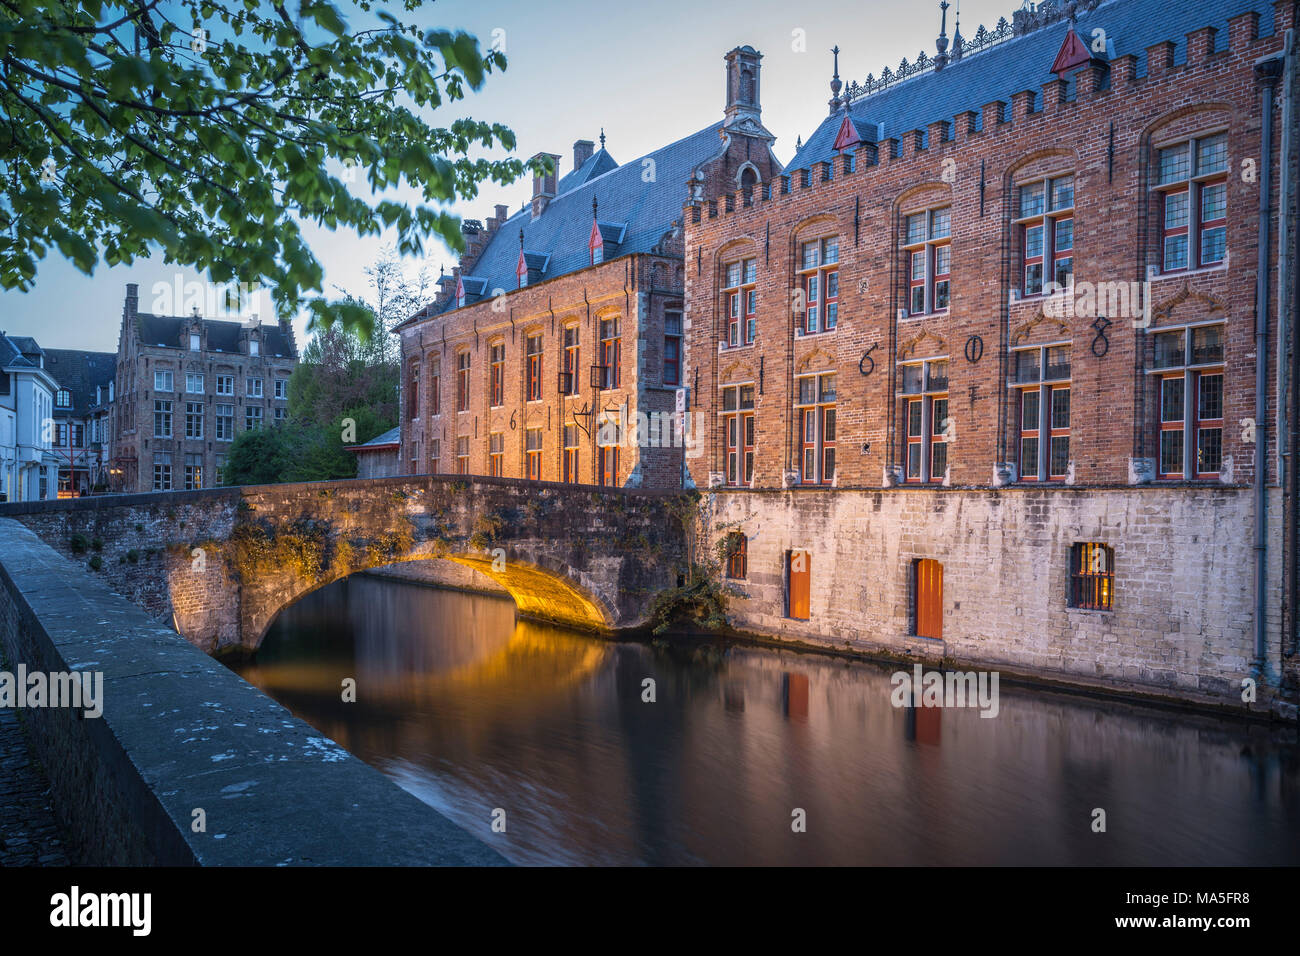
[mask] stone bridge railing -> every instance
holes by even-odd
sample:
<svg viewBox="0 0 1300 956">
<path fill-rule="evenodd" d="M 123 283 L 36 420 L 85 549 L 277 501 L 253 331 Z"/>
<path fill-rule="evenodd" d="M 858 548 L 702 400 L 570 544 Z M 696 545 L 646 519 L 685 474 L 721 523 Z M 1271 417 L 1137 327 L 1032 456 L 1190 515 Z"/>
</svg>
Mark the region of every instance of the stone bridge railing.
<svg viewBox="0 0 1300 956">
<path fill-rule="evenodd" d="M 401 562 L 444 559 L 475 569 L 512 594 L 523 615 L 603 633 L 641 629 L 655 593 L 675 585 L 687 559 L 686 528 L 693 501 L 681 494 L 479 477 L 438 475 L 228 488 L 0 505 L 0 519 L 13 518 L 127 598 L 172 625 L 192 643 L 209 653 L 254 652 L 279 611 L 310 591 L 355 572 Z"/>
</svg>

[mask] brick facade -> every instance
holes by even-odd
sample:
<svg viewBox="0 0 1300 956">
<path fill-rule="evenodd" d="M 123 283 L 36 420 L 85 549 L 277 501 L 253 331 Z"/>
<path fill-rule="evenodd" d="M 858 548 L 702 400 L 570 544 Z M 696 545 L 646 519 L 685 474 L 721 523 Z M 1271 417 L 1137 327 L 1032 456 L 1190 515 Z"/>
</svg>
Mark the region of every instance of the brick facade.
<svg viewBox="0 0 1300 956">
<path fill-rule="evenodd" d="M 688 441 L 676 419 L 676 391 L 682 387 L 685 268 L 679 213 L 682 201 L 711 189 L 768 181 L 781 171 L 759 118 L 759 53 L 746 46 L 728 52 L 725 121 L 621 167 L 589 141 L 575 142 L 572 172 L 560 178 L 558 154 L 538 154 L 554 168 L 535 178 L 532 202 L 512 217 L 502 205 L 486 223 L 465 223 L 467 250 L 458 268 L 442 279 L 439 298 L 400 327 L 402 362 L 402 460 L 406 473 L 447 472 L 625 486 L 681 488 Z M 561 392 L 560 373 L 566 371 L 566 343 L 577 346 L 576 384 L 569 393 Z M 468 362 L 468 402 L 458 403 L 458 370 Z M 617 324 L 617 347 L 605 344 Z M 524 276 L 516 275 L 516 260 L 527 266 Z M 540 383 L 530 385 L 539 359 Z"/>
<path fill-rule="evenodd" d="M 289 323 L 274 326 L 191 317 L 182 319 L 139 312 L 138 286 L 128 283 L 122 319 L 111 421 L 110 490 L 118 492 L 195 489 L 219 484 L 219 472 L 235 435 L 248 428 L 273 425 L 287 416 L 288 379 L 297 361 L 297 347 Z"/>
<path fill-rule="evenodd" d="M 876 116 L 908 96 L 888 88 L 844 107 L 835 83 L 830 116 L 782 177 L 768 184 L 701 196 L 685 205 L 688 368 L 693 404 L 710 426 L 705 455 L 688 462 L 696 486 L 714 488 L 713 520 L 739 515 L 759 580 L 780 585 L 739 606 L 739 626 L 770 634 L 794 630 L 816 642 L 865 641 L 897 647 L 917 629 L 905 595 L 915 555 L 896 553 L 898 541 L 918 543 L 963 565 L 997 551 L 1009 528 L 994 521 L 954 541 L 950 512 L 986 513 L 991 488 L 1027 514 L 1040 506 L 1053 547 L 1038 554 L 1026 538 L 1019 568 L 947 575 L 941 611 L 959 624 L 948 652 L 983 660 L 1012 659 L 1078 673 L 1056 650 L 1029 653 L 1061 627 L 1081 641 L 1068 654 L 1101 657 L 1107 628 L 1082 628 L 1066 616 L 1065 583 L 1075 541 L 1090 542 L 1088 513 L 1177 512 L 1179 525 L 1156 538 L 1137 525 L 1101 521 L 1113 563 L 1125 552 L 1142 554 L 1139 580 L 1114 572 L 1115 603 L 1143 609 L 1130 619 L 1137 650 L 1117 656 L 1111 677 L 1155 673 L 1169 614 L 1148 585 L 1162 580 L 1193 608 L 1200 624 L 1177 640 L 1215 643 L 1222 660 L 1249 660 L 1275 684 L 1294 663 L 1294 650 L 1280 651 L 1281 620 L 1270 609 L 1267 659 L 1254 655 L 1254 591 L 1248 586 L 1220 596 L 1203 569 L 1229 563 L 1252 568 L 1256 450 L 1267 440 L 1267 484 L 1277 479 L 1277 272 L 1267 276 L 1267 413 L 1256 422 L 1256 319 L 1264 73 L 1256 62 L 1280 57 L 1296 3 L 1282 0 L 1263 31 L 1259 4 L 1235 3 L 1223 32 L 1204 26 L 1124 55 L 1095 57 L 1067 75 L 990 102 L 961 102 L 982 70 L 1037 77 L 1046 72 L 1066 24 L 1052 25 L 1050 41 L 1024 35 L 905 83 L 914 103 L 933 103 L 935 114 L 909 128 L 874 125 Z M 1211 223 L 1218 198 L 1226 200 L 1226 255 L 1204 237 L 1207 266 L 1166 271 L 1163 187 L 1161 151 L 1191 140 L 1215 178 L 1191 181 Z M 1022 212 L 1050 219 L 1052 180 L 1073 185 L 1061 206 L 1073 228 L 1071 289 L 1057 295 L 1025 294 L 1031 247 Z M 875 616 L 850 613 L 843 547 L 878 537 L 888 549 L 850 565 L 895 605 Z M 811 625 L 790 625 L 788 551 L 815 544 Z M 850 507 L 820 500 L 848 489 L 877 490 L 877 502 L 843 526 L 795 536 L 813 515 Z M 831 239 L 838 291 L 835 328 L 826 332 L 826 296 L 813 297 L 804 277 L 818 275 L 820 294 L 829 290 L 827 263 L 804 258 L 805 244 Z M 758 294 L 752 344 L 730 328 L 731 296 L 738 282 Z M 1032 627 L 1021 617 L 1026 573 L 1060 578 Z M 1281 122 L 1274 112 L 1268 263 L 1276 269 Z M 1278 500 L 1267 529 L 1271 609 L 1278 609 L 1283 511 Z M 1137 1 L 1091 9 L 1078 29 L 1085 38 L 1146 6 Z M 980 630 L 1011 637 L 994 655 L 961 624 L 990 603 L 999 608 Z M 1084 503 L 1042 495 L 1054 485 L 1096 494 Z M 1033 376 L 1018 351 L 1049 348 Z M 847 122 L 851 149 L 832 151 L 828 142 Z M 1190 328 L 1188 349 L 1180 358 L 1168 333 Z M 749 503 L 743 496 L 785 488 L 800 492 Z M 728 418 L 753 414 L 753 442 Z M 941 257 L 950 257 L 946 304 L 939 289 Z M 1109 491 L 1141 487 L 1141 506 Z M 1045 209 L 1032 204 L 1033 183 L 1045 183 Z M 1024 391 L 1040 402 L 1041 417 L 1033 423 Z M 933 384 L 913 371 L 933 360 Z M 731 265 L 753 261 L 753 282 Z M 1179 663 L 1176 682 L 1196 679 Z"/>
</svg>

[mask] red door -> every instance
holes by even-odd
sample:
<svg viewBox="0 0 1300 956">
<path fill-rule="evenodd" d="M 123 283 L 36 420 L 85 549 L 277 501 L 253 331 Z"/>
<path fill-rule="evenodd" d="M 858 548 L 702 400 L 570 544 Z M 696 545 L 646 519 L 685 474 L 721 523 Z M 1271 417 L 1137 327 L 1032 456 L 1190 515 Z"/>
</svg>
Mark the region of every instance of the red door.
<svg viewBox="0 0 1300 956">
<path fill-rule="evenodd" d="M 930 559 L 921 559 L 916 562 L 916 600 L 915 615 L 917 636 L 938 639 L 942 639 L 942 565 L 937 561 Z"/>
<path fill-rule="evenodd" d="M 789 616 L 794 619 L 805 620 L 810 619 L 810 551 L 793 550 L 787 553 L 789 588 Z"/>
</svg>

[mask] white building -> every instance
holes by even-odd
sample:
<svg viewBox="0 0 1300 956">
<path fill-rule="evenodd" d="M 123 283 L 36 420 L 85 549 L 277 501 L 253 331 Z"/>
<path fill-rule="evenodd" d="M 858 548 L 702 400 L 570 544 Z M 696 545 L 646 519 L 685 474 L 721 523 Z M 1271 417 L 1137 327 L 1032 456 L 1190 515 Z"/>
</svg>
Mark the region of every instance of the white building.
<svg viewBox="0 0 1300 956">
<path fill-rule="evenodd" d="M 24 501 L 57 498 L 59 460 L 52 448 L 55 430 L 54 403 L 58 384 L 46 369 L 44 353 L 32 337 L 10 336 L 0 331 L 0 501 Z"/>
</svg>

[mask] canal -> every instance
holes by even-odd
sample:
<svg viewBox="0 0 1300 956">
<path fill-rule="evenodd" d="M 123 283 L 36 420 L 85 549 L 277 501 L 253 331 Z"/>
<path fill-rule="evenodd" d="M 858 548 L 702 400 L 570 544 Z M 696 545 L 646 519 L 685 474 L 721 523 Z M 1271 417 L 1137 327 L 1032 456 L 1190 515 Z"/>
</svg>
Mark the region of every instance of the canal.
<svg viewBox="0 0 1300 956">
<path fill-rule="evenodd" d="M 610 642 L 517 618 L 511 600 L 359 575 L 323 588 L 281 613 L 256 657 L 239 672 L 309 723 L 519 864 L 824 864 L 1267 865 L 1300 863 L 1300 768 L 1293 730 L 1001 684 L 997 717 L 982 718 L 978 709 L 895 708 L 891 702 L 893 666 L 699 639 L 655 644 Z M 356 679 L 356 702 L 342 700 L 346 678 Z M 1104 811 L 1105 832 L 1095 832 L 1096 810 Z"/>
</svg>

